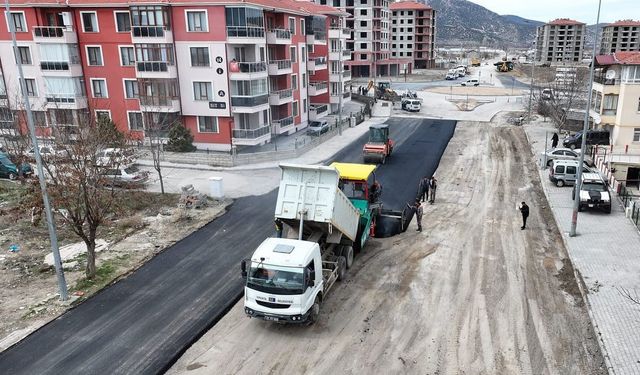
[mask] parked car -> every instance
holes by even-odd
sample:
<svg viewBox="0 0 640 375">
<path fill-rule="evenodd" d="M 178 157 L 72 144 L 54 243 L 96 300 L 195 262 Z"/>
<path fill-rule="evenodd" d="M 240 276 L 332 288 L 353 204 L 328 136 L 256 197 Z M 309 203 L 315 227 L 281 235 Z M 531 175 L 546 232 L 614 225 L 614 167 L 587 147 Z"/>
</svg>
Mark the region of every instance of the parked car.
<svg viewBox="0 0 640 375">
<path fill-rule="evenodd" d="M 587 133 L 586 145 L 610 145 L 610 135 L 609 131 L 599 130 L 588 130 Z M 582 138 L 582 131 L 579 131 L 563 140 L 563 146 L 572 149 L 581 148 Z"/>
<path fill-rule="evenodd" d="M 574 185 L 577 178 L 579 160 L 552 160 L 552 163 L 549 169 L 549 180 L 558 187 Z M 599 173 L 597 169 L 589 166 L 584 162 L 582 173 Z"/>
<path fill-rule="evenodd" d="M 310 121 L 307 133 L 312 136 L 318 136 L 325 133 L 329 131 L 329 125 L 327 121 L 325 120 L 321 120 L 317 121 Z"/>
<path fill-rule="evenodd" d="M 450 72 L 446 74 L 445 79 L 446 80 L 455 80 L 459 77 L 457 77 L 457 73 Z"/>
<path fill-rule="evenodd" d="M 402 102 L 402 109 L 407 111 L 414 112 L 419 112 L 421 109 L 421 101 L 416 99 L 404 99 Z"/>
<path fill-rule="evenodd" d="M 578 210 L 581 211 L 588 208 L 600 209 L 607 213 L 611 213 L 611 196 L 607 182 L 599 174 L 593 173 L 584 173 L 582 176 L 582 181 L 579 192 L 579 203 Z M 576 186 L 573 190 L 572 199 L 576 200 Z"/>
<path fill-rule="evenodd" d="M 69 155 L 67 150 L 57 150 L 54 146 L 48 145 L 38 145 L 39 150 L 41 158 L 45 160 L 48 160 L 56 158 L 64 158 Z M 29 157 L 31 160 L 35 160 L 35 149 L 33 146 L 31 149 L 25 152 L 25 156 Z"/>
<path fill-rule="evenodd" d="M 541 96 L 543 100 L 551 100 L 553 97 L 553 90 L 549 88 L 542 89 Z"/>
<path fill-rule="evenodd" d="M 142 171 L 137 167 L 133 165 L 126 166 L 106 166 L 101 173 L 103 180 L 102 182 L 104 186 L 108 186 L 130 188 L 142 187 L 147 182 L 149 174 L 147 171 Z"/>
<path fill-rule="evenodd" d="M 107 148 L 103 150 L 98 152 L 96 156 L 96 164 L 100 166 L 119 165 L 128 165 L 132 164 L 135 160 L 134 155 L 134 151 L 131 149 Z"/>
<path fill-rule="evenodd" d="M 550 166 L 554 160 L 578 160 L 581 152 L 567 148 L 556 148 L 554 149 L 550 149 L 542 153 L 541 156 L 545 165 Z M 585 156 L 585 163 L 589 166 L 593 166 L 593 161 L 591 157 Z"/>
<path fill-rule="evenodd" d="M 11 180 L 14 180 L 18 178 L 20 173 L 18 167 L 10 160 L 8 155 L 0 152 L 0 178 L 7 178 Z M 22 172 L 23 176 L 30 176 L 33 174 L 33 170 L 28 163 L 24 163 L 19 167 Z"/>
<path fill-rule="evenodd" d="M 466 81 L 461 83 L 462 86 L 479 86 L 479 80 L 477 79 L 470 79 Z"/>
</svg>

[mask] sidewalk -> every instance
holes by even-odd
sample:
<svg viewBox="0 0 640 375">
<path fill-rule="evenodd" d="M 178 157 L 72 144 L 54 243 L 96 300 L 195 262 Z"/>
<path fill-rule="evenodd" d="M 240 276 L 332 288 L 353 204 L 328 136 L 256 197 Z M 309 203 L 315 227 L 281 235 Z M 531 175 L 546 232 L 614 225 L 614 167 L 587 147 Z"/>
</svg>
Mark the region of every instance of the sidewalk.
<svg viewBox="0 0 640 375">
<path fill-rule="evenodd" d="M 640 233 L 625 215 L 617 197 L 613 196 L 613 207 L 611 215 L 587 210 L 578 215 L 577 237 L 569 237 L 573 204 L 571 196 L 572 187 L 558 188 L 548 181 L 548 169 L 542 169 L 540 173 L 543 188 L 566 245 L 570 257 L 577 274 L 581 276 L 584 286 L 583 294 L 586 294 L 587 306 L 596 332 L 600 337 L 600 345 L 606 358 L 609 371 L 612 375 L 640 374 L 640 305 L 635 304 L 620 293 L 623 288 L 640 294 Z M 524 126 L 536 159 L 545 146 L 545 134 L 549 137 L 554 132 L 551 123 L 540 123 Z"/>
</svg>

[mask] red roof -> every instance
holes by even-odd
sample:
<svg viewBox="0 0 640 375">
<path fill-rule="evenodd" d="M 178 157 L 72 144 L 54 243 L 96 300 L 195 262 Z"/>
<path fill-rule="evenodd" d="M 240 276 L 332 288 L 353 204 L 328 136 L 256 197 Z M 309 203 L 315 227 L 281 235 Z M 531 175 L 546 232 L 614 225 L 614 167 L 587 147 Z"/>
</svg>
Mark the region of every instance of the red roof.
<svg viewBox="0 0 640 375">
<path fill-rule="evenodd" d="M 604 55 L 600 55 L 596 56 L 596 65 L 602 66 L 613 65 L 640 65 L 640 52 L 635 51 L 633 52 L 617 52 L 612 54 Z"/>
<path fill-rule="evenodd" d="M 637 21 L 629 19 L 627 20 L 619 20 L 611 24 L 609 24 L 605 27 L 618 26 L 640 26 L 640 21 Z"/>
<path fill-rule="evenodd" d="M 422 3 L 420 3 L 416 1 L 400 1 L 392 3 L 389 6 L 390 10 L 430 10 L 433 9 L 429 6 Z"/>
<path fill-rule="evenodd" d="M 567 18 L 558 18 L 548 23 L 551 25 L 585 25 L 585 23 L 574 20 Z"/>
</svg>

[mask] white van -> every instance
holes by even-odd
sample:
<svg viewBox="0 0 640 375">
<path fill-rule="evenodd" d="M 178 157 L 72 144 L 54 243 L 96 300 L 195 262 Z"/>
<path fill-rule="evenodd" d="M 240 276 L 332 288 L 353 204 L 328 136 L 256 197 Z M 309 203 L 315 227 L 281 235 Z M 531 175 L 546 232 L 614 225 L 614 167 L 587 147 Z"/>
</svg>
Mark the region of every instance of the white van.
<svg viewBox="0 0 640 375">
<path fill-rule="evenodd" d="M 462 82 L 461 85 L 464 86 L 479 86 L 479 80 L 477 79 L 470 79 L 465 82 Z"/>
<path fill-rule="evenodd" d="M 402 109 L 407 111 L 414 112 L 419 112 L 421 109 L 421 101 L 417 99 L 404 99 L 402 102 Z"/>
<path fill-rule="evenodd" d="M 553 160 L 549 169 L 549 180 L 558 187 L 574 185 L 577 178 L 577 168 L 579 164 L 579 160 Z M 583 173 L 597 173 L 597 170 L 589 167 L 586 162 L 583 166 Z"/>
</svg>

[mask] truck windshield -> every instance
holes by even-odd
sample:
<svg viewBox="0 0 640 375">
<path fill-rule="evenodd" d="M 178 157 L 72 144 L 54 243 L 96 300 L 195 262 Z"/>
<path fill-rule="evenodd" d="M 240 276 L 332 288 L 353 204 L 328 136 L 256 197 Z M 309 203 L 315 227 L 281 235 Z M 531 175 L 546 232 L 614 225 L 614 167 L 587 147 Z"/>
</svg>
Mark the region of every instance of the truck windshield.
<svg viewBox="0 0 640 375">
<path fill-rule="evenodd" d="M 583 190 L 592 191 L 597 191 L 602 192 L 606 191 L 605 186 L 601 183 L 597 183 L 583 182 L 582 188 Z"/>
<path fill-rule="evenodd" d="M 253 262 L 248 275 L 247 282 L 247 287 L 260 291 L 268 293 L 284 295 L 304 294 L 304 285 L 303 268 L 289 267 L 282 267 L 271 265 L 261 264 Z"/>
</svg>

